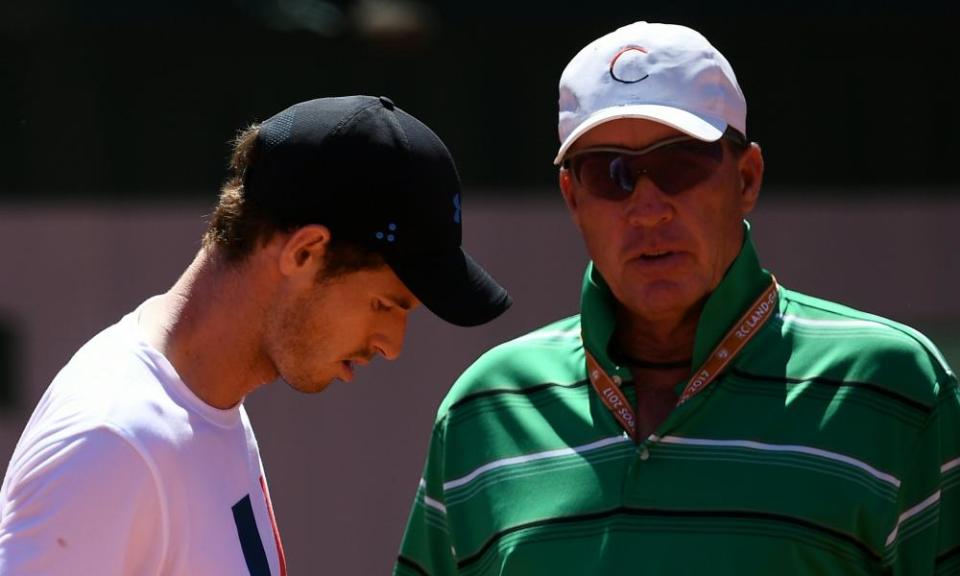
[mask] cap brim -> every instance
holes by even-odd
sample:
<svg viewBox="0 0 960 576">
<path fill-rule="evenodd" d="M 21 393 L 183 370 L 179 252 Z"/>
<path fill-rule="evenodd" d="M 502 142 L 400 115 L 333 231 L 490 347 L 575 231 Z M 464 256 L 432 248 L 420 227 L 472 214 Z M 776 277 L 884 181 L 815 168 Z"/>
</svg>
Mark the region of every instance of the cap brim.
<svg viewBox="0 0 960 576">
<path fill-rule="evenodd" d="M 727 126 L 726 122 L 721 119 L 706 119 L 681 109 L 666 106 L 650 104 L 611 107 L 597 111 L 582 122 L 569 134 L 563 142 L 554 160 L 554 165 L 559 165 L 568 150 L 577 139 L 589 130 L 606 122 L 623 118 L 633 118 L 650 120 L 670 126 L 695 138 L 706 141 L 716 141 L 722 136 Z"/>
<path fill-rule="evenodd" d="M 476 326 L 493 320 L 509 308 L 513 301 L 508 294 L 486 271 L 461 249 L 428 256 L 420 255 L 414 258 L 387 258 L 387 262 L 405 285 L 427 308 L 441 319 L 458 326 Z"/>
</svg>

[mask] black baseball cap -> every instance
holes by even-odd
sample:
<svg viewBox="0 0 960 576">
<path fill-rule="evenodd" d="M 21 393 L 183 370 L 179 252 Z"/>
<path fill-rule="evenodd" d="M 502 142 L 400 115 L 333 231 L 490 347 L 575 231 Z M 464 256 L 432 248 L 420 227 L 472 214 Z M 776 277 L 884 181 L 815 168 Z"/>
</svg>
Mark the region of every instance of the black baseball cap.
<svg viewBox="0 0 960 576">
<path fill-rule="evenodd" d="M 461 194 L 459 178 L 452 157 L 440 138 L 424 124 L 396 106 L 388 97 L 350 96 L 315 99 L 296 104 L 262 122 L 255 145 L 253 160 L 244 177 L 245 198 L 273 216 L 282 228 L 323 223 L 333 236 L 379 252 L 398 277 L 425 306 L 443 320 L 462 327 L 486 323 L 503 313 L 513 302 L 506 291 L 462 249 Z"/>
</svg>

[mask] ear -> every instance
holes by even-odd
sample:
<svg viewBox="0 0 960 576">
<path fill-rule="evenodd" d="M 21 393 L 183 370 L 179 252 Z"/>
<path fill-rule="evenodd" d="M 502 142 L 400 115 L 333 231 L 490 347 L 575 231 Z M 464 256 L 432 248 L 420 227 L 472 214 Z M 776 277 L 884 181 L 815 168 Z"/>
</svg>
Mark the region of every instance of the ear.
<svg viewBox="0 0 960 576">
<path fill-rule="evenodd" d="M 751 143 L 749 147 L 741 156 L 738 163 L 741 187 L 741 207 L 744 216 L 753 210 L 758 199 L 763 178 L 764 168 L 764 162 L 760 146 L 756 143 Z"/>
<path fill-rule="evenodd" d="M 566 205 L 574 222 L 579 226 L 578 215 L 578 203 L 575 194 L 573 178 L 570 170 L 566 168 L 561 167 L 558 176 L 559 186 Z"/>
<path fill-rule="evenodd" d="M 278 262 L 279 270 L 285 276 L 292 276 L 304 272 L 314 275 L 324 264 L 326 251 L 331 239 L 331 231 L 323 225 L 311 225 L 304 226 L 289 234 L 283 242 L 279 253 Z"/>
</svg>

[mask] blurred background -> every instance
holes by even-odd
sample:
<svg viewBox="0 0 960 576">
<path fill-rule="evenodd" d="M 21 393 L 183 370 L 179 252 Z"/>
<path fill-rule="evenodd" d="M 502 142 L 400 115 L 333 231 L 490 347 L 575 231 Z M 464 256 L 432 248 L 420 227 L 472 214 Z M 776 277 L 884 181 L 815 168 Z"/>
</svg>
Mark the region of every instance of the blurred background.
<svg viewBox="0 0 960 576">
<path fill-rule="evenodd" d="M 404 355 L 395 363 L 375 363 L 348 386 L 336 385 L 318 397 L 302 397 L 278 383 L 255 393 L 246 402 L 260 442 L 292 574 L 388 574 L 419 478 L 434 413 L 452 379 L 487 347 L 577 311 L 579 281 L 587 256 L 555 190 L 556 86 L 565 63 L 586 43 L 616 27 L 641 19 L 685 24 L 703 32 L 732 62 L 749 103 L 748 136 L 762 144 L 768 168 L 760 206 L 751 220 L 762 261 L 786 285 L 911 324 L 930 335 L 954 365 L 960 365 L 960 257 L 957 252 L 958 190 L 960 47 L 955 38 L 953 10 L 945 0 L 758 2 L 748 0 L 647 2 L 558 0 L 548 3 L 357 0 L 64 1 L 36 0 L 0 3 L 0 460 L 4 468 L 32 408 L 55 373 L 84 341 L 147 298 L 168 288 L 195 253 L 237 130 L 303 99 L 354 93 L 385 95 L 432 127 L 457 157 L 464 185 L 465 246 L 512 291 L 516 306 L 497 322 L 479 329 L 452 329 L 423 312 L 413 316 Z"/>
</svg>

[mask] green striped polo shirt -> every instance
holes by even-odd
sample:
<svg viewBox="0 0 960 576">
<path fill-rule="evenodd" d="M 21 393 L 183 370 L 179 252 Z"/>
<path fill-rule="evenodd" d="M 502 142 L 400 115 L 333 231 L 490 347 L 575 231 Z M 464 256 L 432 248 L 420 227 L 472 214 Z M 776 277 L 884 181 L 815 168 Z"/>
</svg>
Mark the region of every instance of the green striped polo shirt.
<svg viewBox="0 0 960 576">
<path fill-rule="evenodd" d="M 898 323 L 779 287 L 776 312 L 713 384 L 673 411 L 651 436 L 637 443 L 627 437 L 586 379 L 585 348 L 611 373 L 623 378 L 622 390 L 632 403 L 636 400 L 629 370 L 615 364 L 607 350 L 614 326 L 610 292 L 590 265 L 585 276 L 580 315 L 562 320 L 490 350 L 462 375 L 439 408 L 425 467 L 394 571 L 394 575 L 587 575 L 960 574 L 960 398 L 956 378 L 936 348 L 920 333 Z M 693 365 L 699 366 L 734 323 L 769 284 L 771 275 L 761 268 L 748 233 L 740 254 L 706 303 L 697 329 Z"/>
</svg>

